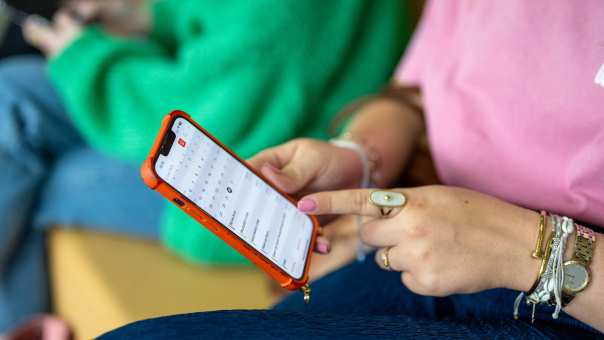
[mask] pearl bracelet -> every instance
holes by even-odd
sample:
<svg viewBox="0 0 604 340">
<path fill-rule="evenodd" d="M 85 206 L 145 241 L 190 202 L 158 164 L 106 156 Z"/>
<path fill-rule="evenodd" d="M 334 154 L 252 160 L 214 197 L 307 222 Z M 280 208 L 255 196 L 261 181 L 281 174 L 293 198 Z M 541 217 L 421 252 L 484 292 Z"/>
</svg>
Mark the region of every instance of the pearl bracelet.
<svg viewBox="0 0 604 340">
<path fill-rule="evenodd" d="M 526 303 L 532 305 L 532 322 L 534 322 L 535 316 L 535 309 L 538 304 L 548 304 L 554 300 L 555 309 L 552 315 L 553 319 L 557 319 L 562 308 L 562 292 L 564 280 L 564 273 L 563 266 L 565 249 L 566 251 L 568 237 L 573 233 L 575 229 L 573 220 L 569 218 L 551 214 L 550 217 L 553 229 L 551 237 L 547 245 L 545 256 L 543 256 L 542 263 L 538 280 L 526 294 Z M 518 319 L 518 311 L 520 303 L 525 295 L 522 291 L 515 300 L 514 307 L 514 318 Z"/>
<path fill-rule="evenodd" d="M 372 186 L 371 173 L 377 162 L 377 157 L 366 150 L 363 144 L 355 141 L 350 133 L 344 135 L 344 138 L 340 139 L 334 139 L 330 140 L 330 143 L 338 147 L 352 150 L 356 152 L 362 164 L 362 179 L 360 185 L 361 188 L 368 188 Z M 373 250 L 373 248 L 369 247 L 362 243 L 359 234 L 359 239 L 357 247 L 357 261 L 361 262 L 365 260 L 367 254 Z M 363 223 L 363 217 L 359 215 L 356 216 L 357 232 L 360 233 L 360 229 Z"/>
</svg>

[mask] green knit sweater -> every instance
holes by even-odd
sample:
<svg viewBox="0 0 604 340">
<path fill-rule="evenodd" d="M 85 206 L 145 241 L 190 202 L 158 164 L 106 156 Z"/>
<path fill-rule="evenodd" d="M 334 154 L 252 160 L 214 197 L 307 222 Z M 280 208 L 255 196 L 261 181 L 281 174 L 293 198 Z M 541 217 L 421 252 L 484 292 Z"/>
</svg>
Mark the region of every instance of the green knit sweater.
<svg viewBox="0 0 604 340">
<path fill-rule="evenodd" d="M 91 27 L 48 65 L 51 77 L 66 105 L 73 121 L 90 146 L 110 155 L 140 163 L 149 151 L 163 116 L 175 108 L 187 111 L 206 128 L 243 157 L 249 157 L 260 150 L 299 136 L 326 138 L 326 125 L 341 107 L 358 96 L 374 92 L 387 81 L 407 41 L 406 12 L 400 0 L 363 1 L 359 0 L 256 0 L 252 1 L 166 0 L 153 3 L 154 23 L 152 34 L 144 39 L 114 37 L 95 27 Z M 245 263 L 241 256 L 177 209 L 167 205 L 161 223 L 161 237 L 168 247 L 189 260 L 207 263 Z"/>
</svg>

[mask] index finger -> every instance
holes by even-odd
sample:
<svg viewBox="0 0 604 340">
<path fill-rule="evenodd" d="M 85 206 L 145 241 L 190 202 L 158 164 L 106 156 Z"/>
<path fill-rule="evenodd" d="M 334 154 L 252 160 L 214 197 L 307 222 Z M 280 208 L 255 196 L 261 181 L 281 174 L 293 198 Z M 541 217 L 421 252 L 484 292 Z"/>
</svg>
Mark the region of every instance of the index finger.
<svg viewBox="0 0 604 340">
<path fill-rule="evenodd" d="M 353 190 L 346 190 L 323 192 L 313 194 L 306 196 L 299 201 L 298 208 L 304 212 L 316 215 L 351 214 L 373 217 L 393 217 L 406 204 L 407 198 L 407 192 L 399 189 L 386 190 L 366 189 L 357 189 Z M 381 194 L 385 195 L 391 193 L 392 199 L 396 198 L 401 204 L 386 206 L 381 206 L 374 203 L 375 200 L 371 200 L 372 194 Z M 385 214 L 383 209 L 393 209 L 389 214 Z M 382 203 L 387 204 L 387 202 Z"/>
</svg>

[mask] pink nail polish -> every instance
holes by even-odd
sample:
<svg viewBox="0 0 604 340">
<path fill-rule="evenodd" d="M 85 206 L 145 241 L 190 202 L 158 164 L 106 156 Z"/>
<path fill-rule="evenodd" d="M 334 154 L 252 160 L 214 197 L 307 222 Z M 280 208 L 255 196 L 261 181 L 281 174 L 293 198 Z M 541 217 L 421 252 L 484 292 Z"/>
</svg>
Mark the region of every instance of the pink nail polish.
<svg viewBox="0 0 604 340">
<path fill-rule="evenodd" d="M 300 201 L 299 201 L 297 205 L 298 209 L 303 212 L 307 212 L 306 213 L 314 211 L 316 208 L 316 203 L 314 200 L 310 199 L 304 199 Z"/>
<path fill-rule="evenodd" d="M 319 253 L 325 254 L 329 252 L 329 246 L 327 244 L 323 243 L 318 243 L 317 245 L 317 249 Z"/>
</svg>

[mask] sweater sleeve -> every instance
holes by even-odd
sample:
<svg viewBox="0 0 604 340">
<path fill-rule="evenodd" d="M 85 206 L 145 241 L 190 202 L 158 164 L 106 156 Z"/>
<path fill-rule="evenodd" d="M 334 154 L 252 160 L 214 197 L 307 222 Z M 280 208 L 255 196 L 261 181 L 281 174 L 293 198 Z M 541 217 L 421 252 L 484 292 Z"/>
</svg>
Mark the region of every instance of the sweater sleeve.
<svg viewBox="0 0 604 340">
<path fill-rule="evenodd" d="M 183 6 L 182 1 L 149 0 L 147 2 L 150 10 L 152 21 L 152 28 L 150 34 L 150 38 L 157 41 L 168 49 L 174 49 L 177 45 L 177 25 L 174 25 L 174 21 L 178 16 L 179 10 L 179 6 Z"/>
<path fill-rule="evenodd" d="M 151 39 L 138 40 L 113 37 L 98 28 L 89 28 L 80 38 L 49 64 L 51 78 L 65 102 L 72 119 L 86 140 L 96 149 L 125 159 L 140 160 L 150 148 L 162 117 L 174 108 L 188 111 L 208 129 L 228 145 L 236 148 L 235 142 L 248 146 L 249 150 L 238 150 L 248 157 L 254 150 L 291 136 L 297 125 L 296 120 L 303 119 L 301 92 L 304 85 L 299 82 L 301 74 L 286 71 L 284 53 L 259 46 L 264 40 L 226 32 L 222 35 L 212 35 L 189 40 L 174 57 L 161 43 Z M 288 112 L 293 123 L 271 134 L 262 133 L 273 128 L 281 112 Z M 238 41 L 237 47 L 233 46 L 232 41 Z M 270 32 L 265 37 L 270 39 Z"/>
<path fill-rule="evenodd" d="M 375 92 L 390 76 L 395 62 L 400 56 L 405 40 L 401 33 L 402 2 L 397 0 L 371 1 L 276 0 L 234 1 L 171 0 L 154 7 L 156 21 L 152 38 L 137 40 L 112 37 L 98 28 L 90 28 L 61 54 L 50 62 L 50 75 L 65 103 L 73 122 L 91 146 L 108 154 L 136 161 L 142 159 L 149 150 L 164 115 L 175 108 L 187 111 L 208 130 L 245 159 L 262 149 L 299 136 L 326 138 L 325 131 L 334 114 L 344 105 L 357 97 Z M 162 239 L 167 246 L 192 261 L 234 263 L 242 262 L 241 256 L 172 206 L 162 218 Z"/>
</svg>

